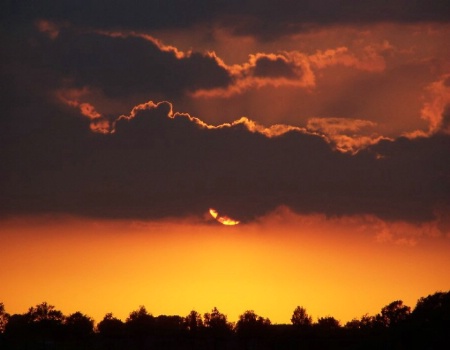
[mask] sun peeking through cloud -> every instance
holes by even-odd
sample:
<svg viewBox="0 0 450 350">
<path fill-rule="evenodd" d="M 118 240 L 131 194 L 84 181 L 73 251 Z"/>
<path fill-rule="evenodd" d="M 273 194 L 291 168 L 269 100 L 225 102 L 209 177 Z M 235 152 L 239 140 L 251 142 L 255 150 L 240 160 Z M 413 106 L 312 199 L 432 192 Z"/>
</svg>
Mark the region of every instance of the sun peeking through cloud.
<svg viewBox="0 0 450 350">
<path fill-rule="evenodd" d="M 227 216 L 219 215 L 218 211 L 212 208 L 210 208 L 209 211 L 212 217 L 220 223 L 224 225 L 230 226 L 239 224 L 241 222 L 236 220 L 235 220 Z"/>
</svg>

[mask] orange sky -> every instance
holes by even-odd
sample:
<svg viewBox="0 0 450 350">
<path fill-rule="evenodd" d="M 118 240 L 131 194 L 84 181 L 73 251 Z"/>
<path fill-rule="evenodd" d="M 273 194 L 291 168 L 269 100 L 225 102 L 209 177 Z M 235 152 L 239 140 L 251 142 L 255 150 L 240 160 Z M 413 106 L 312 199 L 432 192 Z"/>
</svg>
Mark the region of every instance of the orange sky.
<svg viewBox="0 0 450 350">
<path fill-rule="evenodd" d="M 3 267 L 0 272 L 2 284 L 1 297 L 9 313 L 21 313 L 36 304 L 46 300 L 67 314 L 80 310 L 98 321 L 109 311 L 124 320 L 131 311 L 142 305 L 155 315 L 164 314 L 186 315 L 192 308 L 204 314 L 216 306 L 233 321 L 245 310 L 251 309 L 275 323 L 289 323 L 294 308 L 301 304 L 315 318 L 332 315 L 343 323 L 366 313 L 373 315 L 393 300 L 401 299 L 413 308 L 418 298 L 449 287 L 450 249 L 449 237 L 431 225 L 417 229 L 400 222 L 388 224 L 378 219 L 367 217 L 326 218 L 320 215 L 298 216 L 283 208 L 275 213 L 250 224 L 223 226 L 206 217 L 174 222 L 107 221 L 80 219 L 68 217 L 20 218 L 3 221 L 1 232 L 3 242 L 8 247 L 3 252 Z"/>
<path fill-rule="evenodd" d="M 60 0 L 57 8 L 45 1 L 6 2 L 0 24 L 0 107 L 0 242 L 2 249 L 0 298 L 9 313 L 21 313 L 44 300 L 68 314 L 79 310 L 100 321 L 107 311 L 122 319 L 143 304 L 151 313 L 187 315 L 193 308 L 203 314 L 216 306 L 233 320 L 249 308 L 276 323 L 288 323 L 297 304 L 303 306 L 315 318 L 331 315 L 344 322 L 367 313 L 372 315 L 397 298 L 413 308 L 418 298 L 450 287 L 450 44 L 450 5 L 440 0 L 406 2 L 367 0 L 363 2 L 301 1 L 249 0 L 244 2 L 199 0 L 194 5 L 183 0 L 129 2 L 118 0 L 108 7 L 97 1 Z M 218 210 L 218 222 L 207 213 L 210 207 Z M 235 223 L 239 225 L 223 226 L 219 222 Z"/>
</svg>

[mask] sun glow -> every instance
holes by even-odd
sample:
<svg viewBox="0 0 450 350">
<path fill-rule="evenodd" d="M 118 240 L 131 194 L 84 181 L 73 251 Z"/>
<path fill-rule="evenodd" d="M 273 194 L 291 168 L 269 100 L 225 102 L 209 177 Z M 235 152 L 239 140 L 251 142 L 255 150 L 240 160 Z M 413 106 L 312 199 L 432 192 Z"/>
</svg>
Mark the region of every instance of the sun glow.
<svg viewBox="0 0 450 350">
<path fill-rule="evenodd" d="M 235 220 L 227 216 L 225 216 L 219 215 L 218 211 L 210 207 L 209 212 L 213 218 L 217 220 L 221 224 L 230 226 L 231 225 L 236 225 L 240 223 L 240 221 Z"/>
<path fill-rule="evenodd" d="M 276 323 L 289 323 L 295 305 L 304 305 L 315 319 L 329 314 L 344 323 L 365 313 L 374 314 L 390 301 L 400 298 L 411 307 L 419 297 L 447 288 L 450 282 L 448 271 L 450 264 L 448 253 L 450 241 L 444 236 L 425 234 L 431 230 L 427 226 L 414 231 L 412 226 L 380 222 L 375 226 L 369 217 L 327 218 L 319 215 L 300 216 L 287 212 L 279 211 L 255 222 L 229 227 L 197 223 L 164 221 L 144 222 L 121 220 L 90 220 L 78 218 L 53 218 L 46 221 L 21 217 L 0 222 L 0 235 L 6 248 L 3 256 L 4 268 L 0 269 L 1 297 L 9 313 L 24 312 L 31 306 L 46 300 L 66 314 L 81 310 L 99 322 L 108 311 L 124 321 L 131 311 L 142 305 L 155 315 L 187 315 L 192 308 L 203 314 L 216 306 L 233 321 L 245 310 L 252 309 Z M 406 238 L 417 238 L 417 244 L 407 244 Z M 220 217 L 220 213 L 212 208 L 210 215 Z"/>
</svg>

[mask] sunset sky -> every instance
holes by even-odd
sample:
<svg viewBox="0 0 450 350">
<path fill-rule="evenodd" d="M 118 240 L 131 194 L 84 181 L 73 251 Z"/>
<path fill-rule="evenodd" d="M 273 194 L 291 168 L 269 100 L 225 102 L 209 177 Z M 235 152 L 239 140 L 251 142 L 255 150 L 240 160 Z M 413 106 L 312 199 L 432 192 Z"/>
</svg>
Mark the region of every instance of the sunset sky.
<svg viewBox="0 0 450 350">
<path fill-rule="evenodd" d="M 413 308 L 418 298 L 450 287 L 450 2 L 436 0 L 346 1 L 267 0 L 227 1 L 144 0 L 126 1 L 23 0 L 2 2 L 0 6 L 0 242 L 2 261 L 0 272 L 0 299 L 9 313 L 20 313 L 45 300 L 67 314 L 80 310 L 99 322 L 108 311 L 123 320 L 142 304 L 152 313 L 186 315 L 191 311 L 208 312 L 215 306 L 233 322 L 247 309 L 278 323 L 289 323 L 295 306 L 302 305 L 314 319 L 332 315 L 343 323 L 366 313 L 374 315 L 390 302 L 400 299 Z"/>
</svg>

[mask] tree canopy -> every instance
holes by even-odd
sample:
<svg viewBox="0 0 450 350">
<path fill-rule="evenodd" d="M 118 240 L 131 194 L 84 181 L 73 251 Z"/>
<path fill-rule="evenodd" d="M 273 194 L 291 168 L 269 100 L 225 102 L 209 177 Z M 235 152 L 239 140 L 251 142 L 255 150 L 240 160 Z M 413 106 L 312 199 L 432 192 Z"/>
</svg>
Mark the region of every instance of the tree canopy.
<svg viewBox="0 0 450 350">
<path fill-rule="evenodd" d="M 373 315 L 366 314 L 352 320 L 341 326 L 340 321 L 331 316 L 319 317 L 315 323 L 302 305 L 294 308 L 290 325 L 272 324 L 269 318 L 258 315 L 252 309 L 242 313 L 235 324 L 228 321 L 228 317 L 215 307 L 203 315 L 193 309 L 187 316 L 167 315 L 154 316 L 143 306 L 130 312 L 125 322 L 117 318 L 111 313 L 107 313 L 95 328 L 93 319 L 79 310 L 67 316 L 46 301 L 31 307 L 23 314 L 8 314 L 4 304 L 0 301 L 0 346 L 2 350 L 17 349 L 56 349 L 60 348 L 97 350 L 110 349 L 141 349 L 145 348 L 183 350 L 187 348 L 198 349 L 231 349 L 304 348 L 330 348 L 337 349 L 360 348 L 427 348 L 431 349 L 450 348 L 450 291 L 437 293 L 419 299 L 413 311 L 400 300 L 396 300 L 381 308 L 380 313 Z"/>
</svg>

